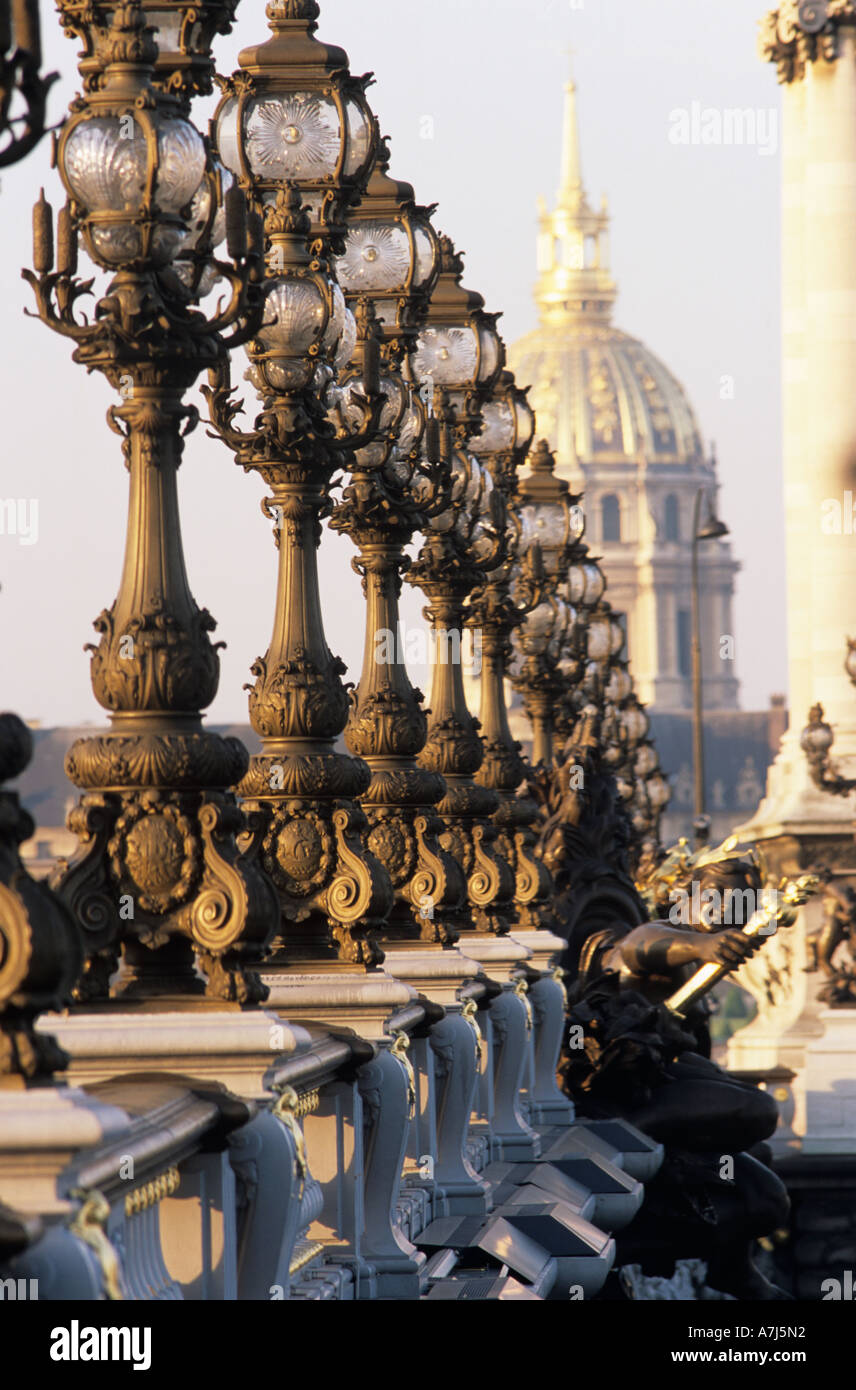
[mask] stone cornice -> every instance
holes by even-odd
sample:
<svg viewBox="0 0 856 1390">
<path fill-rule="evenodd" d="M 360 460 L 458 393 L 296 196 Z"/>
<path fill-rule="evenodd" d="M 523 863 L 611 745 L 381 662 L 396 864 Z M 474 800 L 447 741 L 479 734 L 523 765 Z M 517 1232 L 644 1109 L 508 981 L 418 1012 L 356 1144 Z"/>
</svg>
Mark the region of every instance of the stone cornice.
<svg viewBox="0 0 856 1390">
<path fill-rule="evenodd" d="M 856 26 L 856 0 L 782 0 L 778 7 L 769 11 L 760 22 L 759 51 L 762 60 L 776 63 L 779 83 L 790 83 L 804 78 L 807 63 L 821 59 L 831 63 L 839 56 L 841 28 Z"/>
</svg>

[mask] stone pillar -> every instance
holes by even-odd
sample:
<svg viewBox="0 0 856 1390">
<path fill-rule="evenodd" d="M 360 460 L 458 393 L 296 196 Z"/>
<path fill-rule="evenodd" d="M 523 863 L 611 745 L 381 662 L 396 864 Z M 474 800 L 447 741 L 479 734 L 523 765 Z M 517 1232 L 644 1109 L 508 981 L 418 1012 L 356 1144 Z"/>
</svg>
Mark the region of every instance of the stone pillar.
<svg viewBox="0 0 856 1390">
<path fill-rule="evenodd" d="M 798 739 L 811 705 L 819 699 L 836 731 L 836 757 L 846 763 L 856 755 L 856 699 L 844 668 L 847 635 L 855 622 L 856 556 L 850 498 L 856 497 L 856 417 L 852 387 L 856 363 L 856 32 L 844 26 L 837 28 L 837 57 L 817 55 L 806 62 L 797 40 L 764 51 L 780 60 L 785 49 L 795 49 L 783 88 L 782 254 L 783 464 L 785 494 L 790 727 L 770 773 L 766 798 L 745 831 L 760 837 L 794 832 L 851 836 L 852 809 L 845 800 L 823 795 L 812 785 Z M 841 517 L 840 532 L 834 532 L 836 503 Z"/>
<path fill-rule="evenodd" d="M 790 725 L 768 777 L 767 794 L 753 818 L 737 832 L 760 843 L 772 873 L 798 873 L 814 865 L 828 865 L 839 880 L 856 874 L 852 801 L 821 792 L 812 782 L 798 741 L 811 705 L 819 700 L 836 732 L 834 758 L 844 776 L 856 772 L 856 696 L 844 669 L 847 636 L 856 632 L 856 551 L 852 502 L 856 489 L 856 182 L 856 7 L 849 3 L 830 19 L 824 5 L 802 13 L 788 0 L 762 22 L 761 53 L 776 64 L 783 87 L 783 464 L 785 489 Z M 758 1000 L 759 1017 L 730 1041 L 728 1060 L 733 1069 L 788 1066 L 797 1072 L 793 1089 L 796 1141 L 811 1144 L 811 1079 L 818 1067 L 807 1057 L 825 1033 L 830 1015 L 817 1004 L 818 975 L 803 973 L 813 964 L 811 938 L 821 926 L 821 904 L 817 898 L 802 912 L 796 925 L 767 947 L 738 977 Z"/>
</svg>

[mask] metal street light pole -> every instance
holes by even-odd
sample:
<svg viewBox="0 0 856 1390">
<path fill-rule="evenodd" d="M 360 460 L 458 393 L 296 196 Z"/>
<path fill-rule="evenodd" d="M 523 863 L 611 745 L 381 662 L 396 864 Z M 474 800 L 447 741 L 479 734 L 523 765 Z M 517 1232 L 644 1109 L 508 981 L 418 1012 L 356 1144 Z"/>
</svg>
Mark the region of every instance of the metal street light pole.
<svg viewBox="0 0 856 1390">
<path fill-rule="evenodd" d="M 705 815 L 705 794 L 704 771 L 702 680 L 700 626 L 699 560 L 699 545 L 702 541 L 723 538 L 729 534 L 727 526 L 717 518 L 712 508 L 707 523 L 700 528 L 701 508 L 706 489 L 700 487 L 695 498 L 693 520 L 692 559 L 692 657 L 694 788 L 694 813 L 696 823 L 702 822 Z"/>
</svg>

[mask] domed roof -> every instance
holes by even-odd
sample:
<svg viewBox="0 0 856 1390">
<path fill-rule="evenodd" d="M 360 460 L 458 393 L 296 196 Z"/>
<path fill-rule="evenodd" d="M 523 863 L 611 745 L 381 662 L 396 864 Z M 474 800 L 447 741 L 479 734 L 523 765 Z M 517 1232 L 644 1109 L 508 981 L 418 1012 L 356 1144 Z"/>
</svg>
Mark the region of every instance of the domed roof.
<svg viewBox="0 0 856 1390">
<path fill-rule="evenodd" d="M 704 456 L 698 423 L 682 386 L 660 360 L 637 339 L 608 324 L 577 321 L 564 327 L 545 325 L 526 335 L 508 350 L 509 365 L 521 385 L 531 385 L 529 400 L 536 412 L 538 437 L 546 437 L 563 462 L 575 458 L 583 462 L 632 463 L 699 464 Z"/>
<path fill-rule="evenodd" d="M 556 207 L 549 213 L 542 200 L 539 211 L 538 268 L 540 273 L 535 293 L 541 325 L 508 349 L 508 363 L 521 386 L 531 385 L 530 402 L 536 411 L 538 436 L 547 438 L 564 467 L 588 463 L 697 465 L 703 462 L 703 446 L 695 414 L 679 381 L 643 343 L 613 326 L 611 316 L 617 290 L 609 268 L 608 240 L 609 218 L 605 198 L 597 210 L 589 204 L 581 177 L 575 83 L 566 84 L 561 178 Z"/>
</svg>

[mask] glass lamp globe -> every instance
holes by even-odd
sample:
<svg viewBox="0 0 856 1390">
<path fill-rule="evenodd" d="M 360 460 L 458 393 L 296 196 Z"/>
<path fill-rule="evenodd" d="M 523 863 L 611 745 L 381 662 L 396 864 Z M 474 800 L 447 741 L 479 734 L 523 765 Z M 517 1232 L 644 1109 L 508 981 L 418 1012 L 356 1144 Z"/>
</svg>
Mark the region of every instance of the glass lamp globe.
<svg viewBox="0 0 856 1390">
<path fill-rule="evenodd" d="M 600 601 L 606 589 L 606 579 L 599 565 L 593 561 L 586 561 L 583 566 L 585 585 L 584 595 L 581 601 L 587 608 L 595 608 Z"/>
<path fill-rule="evenodd" d="M 498 378 L 504 362 L 504 348 L 495 324 L 496 316 L 487 314 L 481 296 L 462 287 L 463 262 L 448 237 L 440 236 L 440 273 L 431 296 L 426 323 L 417 337 L 413 358 L 414 373 L 421 382 L 428 378 L 435 384 L 448 390 L 452 404 L 459 408 L 468 404 L 473 393 L 478 393 L 483 400 Z M 472 426 L 477 418 L 470 415 Z"/>
<path fill-rule="evenodd" d="M 444 329 L 428 328 L 419 336 L 413 358 L 413 365 L 416 375 L 421 378 L 431 378 L 436 385 L 454 389 L 474 380 L 478 363 L 478 335 L 471 327 L 453 327 Z"/>
<path fill-rule="evenodd" d="M 645 737 L 648 732 L 649 726 L 648 716 L 639 704 L 631 701 L 621 713 L 621 723 L 627 740 L 634 745 L 640 743 Z"/>
<path fill-rule="evenodd" d="M 528 451 L 533 441 L 536 428 L 536 417 L 524 393 L 519 388 L 515 388 L 514 395 L 514 407 L 517 431 L 516 446 L 524 451 Z"/>
<path fill-rule="evenodd" d="M 555 620 L 554 608 L 550 601 L 544 601 L 528 614 L 523 624 L 515 630 L 512 640 L 526 655 L 542 655 L 547 651 L 552 634 Z"/>
<path fill-rule="evenodd" d="M 371 296 L 376 317 L 388 342 L 403 334 L 412 342 L 437 278 L 440 263 L 439 242 L 430 220 L 433 209 L 417 205 L 412 186 L 389 176 L 389 144 L 382 139 L 368 184 L 359 204 L 350 213 L 343 253 L 336 260 L 336 275 L 348 297 Z"/>
<path fill-rule="evenodd" d="M 509 450 L 514 446 L 516 431 L 516 423 L 513 407 L 505 401 L 491 401 L 481 408 L 483 426 L 481 434 L 473 438 L 470 443 L 471 451 L 479 456 Z"/>
<path fill-rule="evenodd" d="M 377 149 L 377 125 L 364 93 L 370 79 L 355 77 L 349 73 L 347 53 L 334 45 L 316 40 L 317 6 L 272 0 L 266 11 L 271 34 L 267 41 L 244 49 L 239 56 L 240 71 L 221 83 L 223 94 L 211 125 L 221 160 L 240 180 L 256 205 L 273 205 L 283 181 L 296 184 L 313 223 L 312 237 L 323 240 L 326 252 L 343 252 L 347 213 L 365 189 Z"/>
<path fill-rule="evenodd" d="M 396 289 L 406 285 L 410 273 L 411 251 L 409 239 L 403 226 L 377 222 L 363 223 L 351 228 L 348 234 L 345 253 L 336 262 L 337 278 L 347 293 L 359 295 L 369 295 L 373 292 Z"/>
<path fill-rule="evenodd" d="M 828 753 L 834 742 L 834 734 L 832 728 L 823 718 L 823 713 L 820 706 L 814 706 L 810 713 L 810 723 L 801 731 L 800 742 L 801 749 L 810 756 L 820 757 Z"/>
<path fill-rule="evenodd" d="M 557 664 L 557 670 L 564 680 L 569 685 L 576 684 L 580 678 L 582 667 L 580 660 L 576 657 L 565 652 L 561 657 Z"/>
<path fill-rule="evenodd" d="M 216 116 L 216 140 L 221 159 L 236 175 L 243 173 L 243 161 L 254 179 L 264 183 L 293 182 L 304 184 L 330 183 L 341 173 L 353 180 L 367 164 L 372 142 L 372 123 L 365 104 L 352 96 L 343 100 L 311 90 L 260 95 L 246 100 L 236 96 L 226 99 Z M 317 216 L 323 194 L 304 190 L 304 201 Z"/>
<path fill-rule="evenodd" d="M 302 389 L 312 380 L 316 364 L 310 349 L 324 342 L 329 333 L 331 314 L 320 287 L 311 276 L 292 275 L 272 280 L 267 289 L 262 325 L 250 351 L 251 365 L 247 375 L 262 395 L 267 386 L 277 391 L 292 391 Z"/>
<path fill-rule="evenodd" d="M 379 390 L 384 400 L 380 413 L 377 436 L 373 441 L 356 451 L 356 457 L 363 466 L 382 466 L 391 453 L 395 437 L 407 407 L 407 393 L 403 383 L 395 376 L 382 372 L 379 383 Z M 331 390 L 332 403 L 327 416 L 336 422 L 337 415 L 349 433 L 357 433 L 364 421 L 364 413 L 356 397 L 364 397 L 364 384 L 360 376 L 350 378 L 344 385 Z"/>
<path fill-rule="evenodd" d="M 519 508 L 523 544 L 527 548 L 535 541 L 539 542 L 547 569 L 552 557 L 560 552 L 568 541 L 568 509 L 560 504 L 544 503 L 527 503 Z"/>
<path fill-rule="evenodd" d="M 616 778 L 616 787 L 621 800 L 628 803 L 633 800 L 635 792 L 635 784 L 624 778 Z"/>
<path fill-rule="evenodd" d="M 636 752 L 634 762 L 634 770 L 638 777 L 645 778 L 654 771 L 658 763 L 656 751 L 649 743 L 641 743 Z"/>
<path fill-rule="evenodd" d="M 341 371 L 350 361 L 353 355 L 357 340 L 357 328 L 355 318 L 347 304 L 340 286 L 333 280 L 331 284 L 332 298 L 332 311 L 327 329 L 324 335 L 322 345 L 326 352 L 332 356 L 333 365 L 337 371 Z"/>
<path fill-rule="evenodd" d="M 632 679 L 624 666 L 615 666 L 611 671 L 605 690 L 607 698 L 615 704 L 620 705 L 630 695 L 632 688 Z"/>
<path fill-rule="evenodd" d="M 618 656 L 624 648 L 626 640 L 626 634 L 623 624 L 619 619 L 617 615 L 610 616 L 610 652 L 612 656 Z"/>
<path fill-rule="evenodd" d="M 567 593 L 570 602 L 575 605 L 582 605 L 586 591 L 586 580 L 584 566 L 580 563 L 574 563 L 569 566 L 567 585 Z"/>
<path fill-rule="evenodd" d="M 377 220 L 372 222 L 353 222 L 347 238 L 345 253 L 336 260 L 337 278 L 348 295 L 376 295 L 382 292 L 403 293 L 423 290 L 433 277 L 435 260 L 435 235 L 429 223 L 416 221 L 409 236 L 405 225 Z M 379 313 L 383 305 L 382 299 L 377 305 Z"/>
<path fill-rule="evenodd" d="M 611 631 L 609 619 L 604 616 L 592 618 L 586 630 L 587 654 L 590 660 L 602 665 L 608 661 L 611 654 Z"/>
<path fill-rule="evenodd" d="M 646 782 L 647 793 L 651 805 L 658 810 L 670 800 L 670 787 L 662 772 L 656 771 Z"/>
<path fill-rule="evenodd" d="M 190 229 L 181 214 L 193 198 L 205 173 L 206 155 L 203 139 L 193 125 L 182 117 L 133 110 L 123 115 L 109 114 L 84 117 L 71 124 L 59 144 L 58 163 L 65 186 L 78 207 L 95 261 L 109 269 L 144 259 L 157 267 L 167 264 L 180 248 Z M 156 142 L 157 161 L 152 160 L 145 128 L 149 127 Z"/>
</svg>

